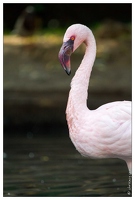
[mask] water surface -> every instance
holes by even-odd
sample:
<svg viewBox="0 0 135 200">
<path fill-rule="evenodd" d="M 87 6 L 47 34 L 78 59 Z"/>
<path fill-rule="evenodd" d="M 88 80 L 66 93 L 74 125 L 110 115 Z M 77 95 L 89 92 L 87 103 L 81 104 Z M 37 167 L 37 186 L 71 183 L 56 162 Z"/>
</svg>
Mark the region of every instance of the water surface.
<svg viewBox="0 0 135 200">
<path fill-rule="evenodd" d="M 59 131 L 53 130 L 53 133 L 44 134 L 43 132 L 36 134 L 32 132 L 28 131 L 19 131 L 13 135 L 13 130 L 11 131 L 5 132 L 4 141 L 4 196 L 17 197 L 32 196 L 38 197 L 42 196 L 47 197 L 81 197 L 86 196 L 93 197 L 97 196 L 110 197 L 124 197 L 131 196 L 131 191 L 128 184 L 129 180 L 128 172 L 127 167 L 125 162 L 118 159 L 112 159 L 94 160 L 83 157 L 76 151 L 70 140 L 68 136 L 67 130 L 63 130 Z"/>
</svg>

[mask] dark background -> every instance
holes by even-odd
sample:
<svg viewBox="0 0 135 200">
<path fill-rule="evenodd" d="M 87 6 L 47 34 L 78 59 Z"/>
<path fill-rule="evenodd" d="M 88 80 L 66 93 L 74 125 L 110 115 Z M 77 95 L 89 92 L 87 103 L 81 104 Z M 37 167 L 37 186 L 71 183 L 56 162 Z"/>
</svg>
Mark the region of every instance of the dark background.
<svg viewBox="0 0 135 200">
<path fill-rule="evenodd" d="M 79 22 L 77 23 L 89 24 L 89 25 L 97 23 L 107 19 L 111 19 L 120 21 L 125 22 L 131 22 L 131 18 L 132 14 L 131 10 L 132 8 L 132 4 L 125 3 L 105 3 L 99 4 L 101 3 L 89 4 L 66 4 L 68 3 L 62 4 L 59 3 L 55 4 L 21 4 L 11 3 L 13 4 L 7 3 L 9 4 L 4 4 L 4 28 L 7 29 L 12 29 L 17 18 L 24 9 L 29 5 L 30 5 L 34 6 L 37 15 L 43 19 L 43 26 L 44 28 L 48 26 L 48 22 L 52 19 L 57 19 L 59 22 L 60 27 L 66 27 L 70 24 Z"/>
<path fill-rule="evenodd" d="M 91 83 L 94 79 L 98 84 L 90 88 L 91 95 L 88 101 L 90 108 L 94 109 L 103 104 L 117 100 L 131 100 L 131 91 L 129 88 L 131 84 L 130 79 L 131 75 L 130 71 L 131 61 L 131 38 L 132 4 L 125 3 L 115 3 L 101 4 L 97 3 L 93 4 L 59 4 L 35 4 L 7 3 L 3 4 L 4 22 L 4 31 L 10 35 L 5 36 L 8 40 L 8 42 L 4 43 L 4 121 L 5 127 L 14 125 L 29 126 L 32 122 L 32 126 L 40 123 L 44 124 L 48 123 L 52 124 L 57 123 L 58 127 L 61 122 L 66 124 L 65 115 L 65 110 L 69 91 L 70 81 L 76 68 L 73 68 L 71 76 L 67 78 L 62 70 L 57 56 L 60 48 L 63 35 L 66 28 L 73 23 L 81 23 L 93 28 L 94 34 L 96 38 L 98 49 L 101 43 L 106 53 L 97 54 L 97 61 L 93 70 L 93 79 L 91 76 Z M 16 21 L 25 8 L 30 5 L 34 7 L 36 16 L 42 20 L 42 26 L 40 31 L 45 30 L 45 31 L 42 35 L 39 34 L 38 42 L 33 44 L 32 43 L 35 39 L 28 40 L 26 45 L 24 37 L 23 39 L 19 36 L 15 37 L 10 34 L 13 29 Z M 46 29 L 50 29 L 50 35 L 55 33 L 60 29 L 64 32 L 58 37 L 61 37 L 59 44 L 50 44 L 53 46 L 48 47 L 48 42 L 51 42 L 46 34 Z M 75 54 L 76 58 L 72 62 L 72 66 L 78 66 L 84 53 Z M 100 65 L 107 66 L 105 71 L 101 73 Z M 116 79 L 117 80 L 121 80 L 121 82 L 113 88 Z M 52 32 L 50 26 L 51 19 L 57 23 L 52 25 L 51 24 Z M 101 27 L 100 31 L 95 31 L 94 27 Z M 52 107 L 48 104 L 54 100 Z M 31 78 L 33 73 L 37 79 Z M 16 43 L 17 39 L 20 43 Z"/>
</svg>

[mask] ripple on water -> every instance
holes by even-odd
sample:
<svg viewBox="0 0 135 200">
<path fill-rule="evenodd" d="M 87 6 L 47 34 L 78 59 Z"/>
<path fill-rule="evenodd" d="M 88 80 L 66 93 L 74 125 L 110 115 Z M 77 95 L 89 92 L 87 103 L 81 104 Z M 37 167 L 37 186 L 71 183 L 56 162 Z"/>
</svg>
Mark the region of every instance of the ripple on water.
<svg viewBox="0 0 135 200">
<path fill-rule="evenodd" d="M 29 134 L 29 136 L 25 137 L 24 136 L 20 137 L 18 136 L 14 138 L 9 136 L 4 138 L 4 151 L 6 156 L 4 156 L 4 196 L 34 196 L 63 197 L 78 197 L 89 196 L 118 197 L 131 196 L 131 191 L 128 191 L 128 171 L 125 162 L 117 159 L 111 159 L 97 160 L 87 159 L 81 156 L 75 149 L 72 144 L 70 140 L 67 136 L 59 137 L 40 136 L 35 138 L 33 134 Z"/>
</svg>

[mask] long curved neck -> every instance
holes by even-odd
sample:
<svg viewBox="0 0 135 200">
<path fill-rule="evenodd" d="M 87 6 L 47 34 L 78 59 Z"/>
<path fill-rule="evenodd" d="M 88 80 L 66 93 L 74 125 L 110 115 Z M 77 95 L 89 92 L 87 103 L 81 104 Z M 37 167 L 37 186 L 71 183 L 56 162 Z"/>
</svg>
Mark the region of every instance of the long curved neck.
<svg viewBox="0 0 135 200">
<path fill-rule="evenodd" d="M 94 62 L 95 61 L 96 51 L 96 44 L 95 39 L 91 31 L 90 30 L 85 41 L 84 42 L 86 45 L 86 49 L 85 54 L 81 63 L 72 80 L 71 84 L 71 88 L 69 96 L 68 104 L 67 108 L 67 112 L 68 112 L 68 108 L 74 107 L 74 110 L 78 110 L 82 109 L 87 108 L 87 102 L 86 104 L 88 94 L 88 90 L 89 80 Z"/>
</svg>

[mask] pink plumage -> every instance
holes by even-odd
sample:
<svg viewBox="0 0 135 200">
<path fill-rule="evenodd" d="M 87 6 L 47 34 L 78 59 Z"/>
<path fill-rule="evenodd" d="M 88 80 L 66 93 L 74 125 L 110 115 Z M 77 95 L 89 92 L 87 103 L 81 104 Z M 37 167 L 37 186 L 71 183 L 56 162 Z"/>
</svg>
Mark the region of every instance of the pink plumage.
<svg viewBox="0 0 135 200">
<path fill-rule="evenodd" d="M 106 104 L 101 106 L 95 110 L 89 110 L 87 106 L 87 96 L 89 81 L 96 54 L 96 44 L 95 39 L 90 29 L 82 24 L 76 24 L 69 27 L 66 32 L 64 36 L 63 43 L 59 53 L 59 58 L 62 66 L 69 76 L 71 70 L 70 67 L 70 57 L 71 53 L 75 51 L 80 45 L 80 44 L 84 42 L 86 46 L 86 51 L 83 59 L 71 82 L 71 89 L 69 95 L 66 112 L 66 117 L 68 125 L 69 130 L 69 134 L 72 141 L 77 150 L 83 155 L 92 158 L 119 158 L 125 160 L 127 164 L 130 173 L 132 173 L 132 163 L 131 140 L 131 101 L 119 101 Z"/>
</svg>

